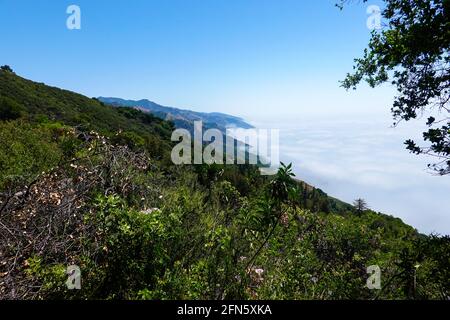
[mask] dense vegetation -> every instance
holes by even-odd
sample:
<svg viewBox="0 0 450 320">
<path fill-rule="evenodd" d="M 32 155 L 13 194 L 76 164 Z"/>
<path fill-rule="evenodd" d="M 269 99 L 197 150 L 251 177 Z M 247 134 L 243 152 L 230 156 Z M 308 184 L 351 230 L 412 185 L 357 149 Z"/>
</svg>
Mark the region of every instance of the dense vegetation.
<svg viewBox="0 0 450 320">
<path fill-rule="evenodd" d="M 450 238 L 421 235 L 398 219 L 369 210 L 362 206 L 357 208 L 327 196 L 324 192 L 294 179 L 291 166 L 282 165 L 277 175 L 271 178 L 262 177 L 255 166 L 175 166 L 167 159 L 171 149 L 170 134 L 173 124 L 130 108 L 114 108 L 77 94 L 29 81 L 4 68 L 0 72 L 0 253 L 0 297 L 4 299 L 339 299 L 448 299 L 450 295 Z M 68 290 L 66 268 L 70 265 L 80 266 L 82 290 Z M 369 290 L 366 286 L 367 268 L 377 264 L 381 270 L 381 290 Z"/>
</svg>

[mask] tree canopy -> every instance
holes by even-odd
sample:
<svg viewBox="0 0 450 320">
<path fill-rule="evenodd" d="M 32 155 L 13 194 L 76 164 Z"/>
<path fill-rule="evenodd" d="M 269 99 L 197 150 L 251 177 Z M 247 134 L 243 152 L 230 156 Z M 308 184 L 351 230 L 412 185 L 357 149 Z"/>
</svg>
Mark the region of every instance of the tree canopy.
<svg viewBox="0 0 450 320">
<path fill-rule="evenodd" d="M 373 88 L 384 83 L 390 83 L 396 87 L 397 93 L 391 109 L 396 125 L 400 122 L 425 117 L 428 129 L 423 133 L 424 145 L 420 145 L 411 139 L 405 142 L 407 149 L 416 154 L 427 154 L 437 157 L 438 161 L 428 166 L 441 175 L 450 174 L 450 108 L 449 104 L 450 96 L 450 0 L 385 0 L 386 5 L 382 12 L 383 22 L 383 28 L 372 32 L 371 38 L 362 58 L 356 59 L 353 73 L 347 75 L 341 86 L 347 89 L 355 89 L 358 84 L 365 81 Z M 348 0 L 341 0 L 340 7 L 349 2 Z"/>
<path fill-rule="evenodd" d="M 353 203 L 353 205 L 357 211 L 358 214 L 360 215 L 365 211 L 369 209 L 369 207 L 367 203 L 364 199 L 360 198 L 357 198 Z"/>
<path fill-rule="evenodd" d="M 7 65 L 4 65 L 0 67 L 1 70 L 5 71 L 10 72 L 12 73 L 13 71 L 11 67 Z"/>
</svg>

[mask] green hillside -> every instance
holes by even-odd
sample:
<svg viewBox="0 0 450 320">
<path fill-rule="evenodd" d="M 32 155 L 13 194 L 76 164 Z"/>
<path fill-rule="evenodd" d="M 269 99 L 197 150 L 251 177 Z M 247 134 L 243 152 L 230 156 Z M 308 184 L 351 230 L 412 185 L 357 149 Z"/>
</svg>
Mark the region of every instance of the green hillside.
<svg viewBox="0 0 450 320">
<path fill-rule="evenodd" d="M 399 219 L 369 210 L 359 211 L 352 206 L 329 196 L 321 190 L 294 178 L 291 166 L 282 166 L 275 177 L 262 177 L 255 166 L 217 165 L 175 166 L 170 161 L 172 123 L 132 108 L 115 108 L 81 95 L 24 79 L 5 69 L 0 71 L 0 230 L 0 299 L 448 299 L 450 295 L 450 238 L 422 235 Z M 78 265 L 82 274 L 81 290 L 67 290 L 67 266 Z M 367 289 L 367 267 L 375 265 L 381 269 L 380 289 Z"/>
<path fill-rule="evenodd" d="M 154 146 L 160 149 L 160 145 L 168 146 L 173 127 L 172 123 L 164 121 L 147 113 L 138 112 L 131 108 L 123 108 L 119 109 L 106 105 L 95 99 L 91 99 L 76 93 L 49 86 L 22 78 L 10 72 L 0 72 L 1 120 L 12 120 L 16 118 L 23 118 L 31 122 L 60 122 L 70 126 L 74 126 L 84 131 L 94 130 L 102 134 L 110 134 L 119 130 L 124 130 L 123 139 L 128 139 L 130 143 L 141 144 L 151 151 Z M 132 140 L 136 135 L 136 141 Z"/>
</svg>

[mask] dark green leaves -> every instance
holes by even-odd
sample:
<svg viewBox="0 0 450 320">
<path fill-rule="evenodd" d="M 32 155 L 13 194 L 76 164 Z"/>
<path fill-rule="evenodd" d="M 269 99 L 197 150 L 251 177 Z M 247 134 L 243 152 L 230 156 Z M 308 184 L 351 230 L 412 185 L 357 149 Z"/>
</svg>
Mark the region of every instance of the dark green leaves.
<svg viewBox="0 0 450 320">
<path fill-rule="evenodd" d="M 385 0 L 386 6 L 382 14 L 387 24 L 385 28 L 379 31 L 374 31 L 362 58 L 355 60 L 355 70 L 352 74 L 348 74 L 342 85 L 345 89 L 355 89 L 358 84 L 363 81 L 373 87 L 389 82 L 397 88 L 398 94 L 393 102 L 392 113 L 397 123 L 402 120 L 408 121 L 417 118 L 427 112 L 438 113 L 440 120 L 430 116 L 426 124 L 430 127 L 440 122 L 447 122 L 447 125 L 432 128 L 424 134 L 424 140 L 429 142 L 428 146 L 418 147 L 413 140 L 406 141 L 407 148 L 417 154 L 425 153 L 440 157 L 444 161 L 430 166 L 442 174 L 450 173 L 450 168 L 446 164 L 450 157 L 450 136 L 448 131 L 450 106 L 450 58 L 449 54 L 450 42 L 450 0 Z M 341 6 L 349 1 L 340 1 Z"/>
</svg>

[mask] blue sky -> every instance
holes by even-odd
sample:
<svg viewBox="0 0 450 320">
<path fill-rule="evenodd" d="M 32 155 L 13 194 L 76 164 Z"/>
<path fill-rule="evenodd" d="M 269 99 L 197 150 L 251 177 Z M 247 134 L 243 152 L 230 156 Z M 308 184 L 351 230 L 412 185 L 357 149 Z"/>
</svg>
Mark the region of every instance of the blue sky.
<svg viewBox="0 0 450 320">
<path fill-rule="evenodd" d="M 2 42 L 7 44 L 0 53 L 0 62 L 11 66 L 22 76 L 93 96 L 114 96 L 137 99 L 148 98 L 160 103 L 203 111 L 220 111 L 245 116 L 260 113 L 302 114 L 306 112 L 371 112 L 380 105 L 386 112 L 385 103 L 371 104 L 371 100 L 388 96 L 383 102 L 389 103 L 390 94 L 381 94 L 365 89 L 349 94 L 339 87 L 338 83 L 352 67 L 353 58 L 360 56 L 368 38 L 366 4 L 354 4 L 341 11 L 334 6 L 336 0 L 118 0 L 111 1 L 103 0 L 0 0 L 0 26 Z M 66 9 L 71 3 L 81 7 L 81 30 L 67 30 L 66 25 Z M 369 105 L 361 109 L 361 103 Z M 376 0 L 369 4 L 380 4 Z"/>
</svg>

